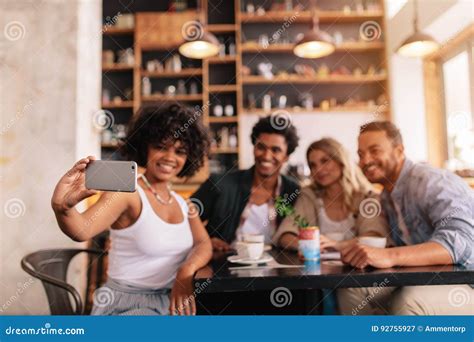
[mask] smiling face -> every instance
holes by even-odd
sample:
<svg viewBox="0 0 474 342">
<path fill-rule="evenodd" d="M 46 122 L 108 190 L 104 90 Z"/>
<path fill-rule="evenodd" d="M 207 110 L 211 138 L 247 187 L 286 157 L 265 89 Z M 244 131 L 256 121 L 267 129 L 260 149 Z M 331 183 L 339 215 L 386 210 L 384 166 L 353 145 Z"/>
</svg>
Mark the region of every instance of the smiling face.
<svg viewBox="0 0 474 342">
<path fill-rule="evenodd" d="M 308 156 L 308 164 L 311 172 L 311 176 L 314 182 L 320 186 L 324 188 L 329 186 L 339 181 L 342 176 L 342 167 L 337 161 L 333 159 L 325 152 L 321 150 L 315 149 L 310 152 Z"/>
<path fill-rule="evenodd" d="M 154 178 L 158 181 L 169 181 L 173 178 L 178 175 L 185 165 L 187 157 L 187 152 L 183 145 L 180 141 L 174 141 L 176 142 L 163 143 L 156 146 L 148 146 L 147 168 L 147 172 L 151 173 Z"/>
<path fill-rule="evenodd" d="M 358 140 L 359 147 L 358 152 L 359 158 L 359 164 L 364 174 L 371 183 L 379 183 L 386 187 L 390 187 L 395 183 L 404 161 L 404 149 L 402 144 L 394 144 L 388 137 L 385 131 L 381 130 L 379 131 L 369 131 L 361 133 Z"/>
<path fill-rule="evenodd" d="M 288 161 L 288 154 L 287 156 L 288 146 L 284 136 L 279 134 L 267 133 L 261 133 L 256 139 L 254 147 L 255 170 L 261 177 L 268 177 L 276 173 L 279 173 L 284 163 Z"/>
</svg>

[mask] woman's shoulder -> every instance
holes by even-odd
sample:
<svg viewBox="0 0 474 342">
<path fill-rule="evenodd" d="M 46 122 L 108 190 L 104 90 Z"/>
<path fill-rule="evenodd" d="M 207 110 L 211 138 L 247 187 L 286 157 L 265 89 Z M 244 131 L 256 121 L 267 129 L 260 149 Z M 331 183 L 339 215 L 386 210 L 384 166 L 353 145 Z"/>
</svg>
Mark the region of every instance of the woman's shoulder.
<svg viewBox="0 0 474 342">
<path fill-rule="evenodd" d="M 300 200 L 309 201 L 316 205 L 321 201 L 321 198 L 317 190 L 314 185 L 309 185 L 302 188 L 301 187 L 300 193 L 298 199 Z"/>
</svg>

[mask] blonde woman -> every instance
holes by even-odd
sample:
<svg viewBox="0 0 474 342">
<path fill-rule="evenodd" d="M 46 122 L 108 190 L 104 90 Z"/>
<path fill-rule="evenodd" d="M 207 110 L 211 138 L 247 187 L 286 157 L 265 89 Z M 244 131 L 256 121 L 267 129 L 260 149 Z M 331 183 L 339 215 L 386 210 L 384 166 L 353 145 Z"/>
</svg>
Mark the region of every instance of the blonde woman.
<svg viewBox="0 0 474 342">
<path fill-rule="evenodd" d="M 371 185 L 363 175 L 358 166 L 351 162 L 347 152 L 340 143 L 331 138 L 324 138 L 311 144 L 307 151 L 307 160 L 311 173 L 312 184 L 302 190 L 295 205 L 296 212 L 308 220 L 309 224 L 319 226 L 321 234 L 321 250 L 333 249 L 338 250 L 350 243 L 355 242 L 357 236 L 373 236 L 388 237 L 388 225 L 381 213 L 379 201 Z M 286 218 L 280 226 L 273 239 L 274 243 L 284 248 L 291 249 L 298 249 L 298 229 L 293 223 L 292 218 Z"/>
</svg>

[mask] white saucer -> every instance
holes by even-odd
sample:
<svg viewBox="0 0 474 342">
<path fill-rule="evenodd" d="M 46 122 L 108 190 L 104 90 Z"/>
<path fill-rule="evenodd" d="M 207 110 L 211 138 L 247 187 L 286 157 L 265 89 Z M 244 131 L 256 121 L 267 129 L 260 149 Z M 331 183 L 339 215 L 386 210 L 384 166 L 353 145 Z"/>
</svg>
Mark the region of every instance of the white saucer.
<svg viewBox="0 0 474 342">
<path fill-rule="evenodd" d="M 273 260 L 273 257 L 266 253 L 264 253 L 261 257 L 260 259 L 254 259 L 242 258 L 237 255 L 229 256 L 227 259 L 229 262 L 243 264 L 247 265 L 251 265 L 265 263 L 269 262 Z"/>
</svg>

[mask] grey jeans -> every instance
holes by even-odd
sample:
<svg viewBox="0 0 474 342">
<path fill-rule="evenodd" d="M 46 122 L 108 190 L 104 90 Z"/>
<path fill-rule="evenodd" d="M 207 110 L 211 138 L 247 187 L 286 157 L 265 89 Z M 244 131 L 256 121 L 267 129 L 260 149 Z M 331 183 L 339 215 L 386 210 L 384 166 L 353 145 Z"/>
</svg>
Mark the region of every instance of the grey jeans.
<svg viewBox="0 0 474 342">
<path fill-rule="evenodd" d="M 142 288 L 131 285 L 125 284 L 113 279 L 109 279 L 105 284 L 94 292 L 94 303 L 91 315 L 169 315 L 169 309 L 170 301 L 169 297 L 171 289 L 152 289 Z"/>
</svg>

